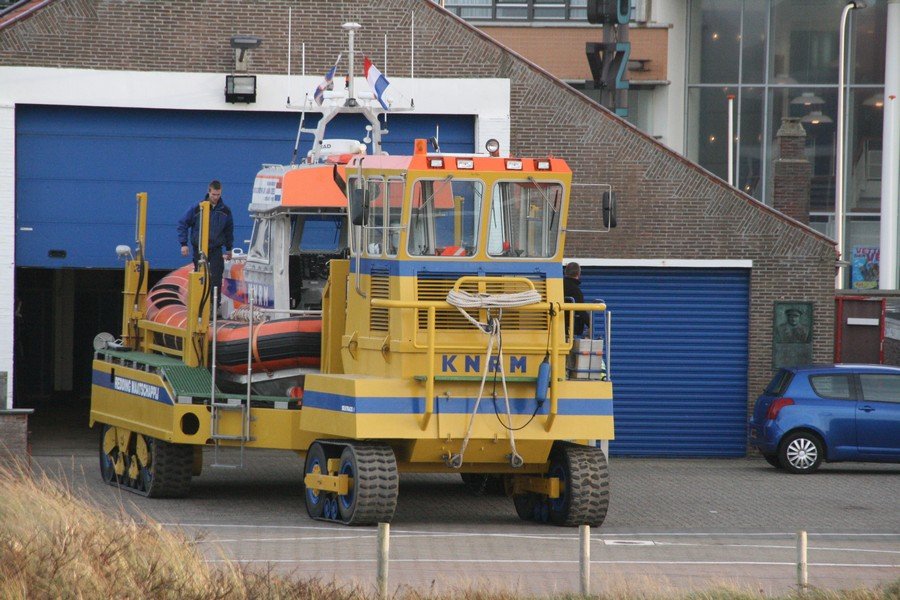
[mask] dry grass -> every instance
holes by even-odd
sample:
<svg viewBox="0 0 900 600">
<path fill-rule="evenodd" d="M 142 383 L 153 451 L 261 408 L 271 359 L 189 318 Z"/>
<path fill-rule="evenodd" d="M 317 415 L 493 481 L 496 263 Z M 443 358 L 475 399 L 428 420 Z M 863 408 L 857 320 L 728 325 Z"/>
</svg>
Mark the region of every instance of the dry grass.
<svg viewBox="0 0 900 600">
<path fill-rule="evenodd" d="M 359 587 L 285 577 L 270 570 L 249 569 L 228 561 L 214 566 L 204 560 L 194 541 L 150 521 L 140 523 L 121 509 L 115 514 L 103 513 L 57 480 L 41 475 L 33 477 L 22 470 L 0 469 L 0 599 L 65 598 L 105 599 L 230 599 L 374 600 L 374 594 Z M 597 597 L 606 600 L 762 600 L 760 593 L 726 587 L 691 593 L 650 586 L 640 589 L 624 588 Z M 522 597 L 512 592 L 498 592 L 487 588 L 463 589 L 438 595 L 405 588 L 394 593 L 393 600 L 516 600 Z M 783 600 L 900 600 L 900 579 L 880 590 L 831 591 L 813 590 L 801 596 L 792 594 Z M 558 600 L 577 600 L 579 595 L 557 596 Z"/>
</svg>

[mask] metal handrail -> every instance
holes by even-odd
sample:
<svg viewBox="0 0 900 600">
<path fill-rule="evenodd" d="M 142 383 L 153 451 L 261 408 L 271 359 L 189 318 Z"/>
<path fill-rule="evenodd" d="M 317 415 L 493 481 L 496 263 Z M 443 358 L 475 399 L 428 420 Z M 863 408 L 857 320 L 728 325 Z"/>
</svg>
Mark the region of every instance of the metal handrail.
<svg viewBox="0 0 900 600">
<path fill-rule="evenodd" d="M 437 309 L 445 309 L 456 308 L 445 301 L 395 300 L 374 298 L 370 300 L 371 306 L 379 308 L 420 309 L 427 309 L 427 343 L 424 348 L 426 352 L 427 370 L 425 385 L 425 409 L 421 426 L 422 431 L 426 429 L 434 412 L 434 359 L 437 347 L 435 322 Z M 560 350 L 559 339 L 561 320 L 559 314 L 566 311 L 606 311 L 606 303 L 572 303 L 542 302 L 518 307 L 514 309 L 535 312 L 549 312 L 551 316 L 549 326 L 554 331 L 551 336 L 550 361 L 551 376 L 550 381 L 550 405 L 545 426 L 547 432 L 551 429 L 558 412 L 558 391 L 559 367 L 557 358 Z M 480 279 L 477 277 L 463 277 L 462 279 Z M 422 348 L 416 345 L 414 341 L 414 348 Z"/>
</svg>

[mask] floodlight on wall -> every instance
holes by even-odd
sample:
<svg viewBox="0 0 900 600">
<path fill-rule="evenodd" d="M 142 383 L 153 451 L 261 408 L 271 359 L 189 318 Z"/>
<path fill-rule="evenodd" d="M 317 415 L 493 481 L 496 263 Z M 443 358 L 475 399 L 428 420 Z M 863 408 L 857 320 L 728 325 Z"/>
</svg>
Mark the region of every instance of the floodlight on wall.
<svg viewBox="0 0 900 600">
<path fill-rule="evenodd" d="M 791 100 L 791 104 L 795 105 L 812 106 L 824 105 L 826 103 L 823 99 L 812 92 L 805 92 Z"/>
<path fill-rule="evenodd" d="M 233 103 L 252 103 L 256 101 L 256 75 L 226 75 L 225 98 L 226 102 Z"/>
<path fill-rule="evenodd" d="M 863 102 L 863 106 L 878 108 L 884 108 L 884 95 L 881 93 L 872 95 Z"/>
<path fill-rule="evenodd" d="M 249 61 L 248 51 L 259 47 L 262 41 L 260 37 L 249 35 L 236 35 L 231 37 L 230 44 L 234 51 L 235 63 L 234 72 L 246 72 Z"/>
<path fill-rule="evenodd" d="M 811 111 L 810 113 L 801 118 L 801 122 L 810 124 L 815 125 L 832 123 L 833 119 L 829 116 L 821 112 L 823 111 Z"/>
</svg>

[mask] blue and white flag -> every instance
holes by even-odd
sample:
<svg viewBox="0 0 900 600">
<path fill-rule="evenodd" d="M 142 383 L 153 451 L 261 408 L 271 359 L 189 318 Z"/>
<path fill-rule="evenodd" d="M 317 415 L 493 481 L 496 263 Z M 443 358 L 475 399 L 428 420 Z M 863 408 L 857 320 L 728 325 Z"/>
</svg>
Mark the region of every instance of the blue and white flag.
<svg viewBox="0 0 900 600">
<path fill-rule="evenodd" d="M 384 96 L 384 92 L 390 84 L 386 78 L 374 65 L 368 57 L 364 57 L 364 73 L 368 83 L 378 101 L 385 110 L 388 110 L 388 106 L 385 101 Z"/>
<path fill-rule="evenodd" d="M 313 96 L 317 105 L 322 106 L 324 99 L 324 91 L 333 89 L 333 81 L 337 67 L 341 59 L 341 55 L 339 55 L 333 67 L 332 67 L 327 71 L 323 80 L 317 87 Z"/>
</svg>

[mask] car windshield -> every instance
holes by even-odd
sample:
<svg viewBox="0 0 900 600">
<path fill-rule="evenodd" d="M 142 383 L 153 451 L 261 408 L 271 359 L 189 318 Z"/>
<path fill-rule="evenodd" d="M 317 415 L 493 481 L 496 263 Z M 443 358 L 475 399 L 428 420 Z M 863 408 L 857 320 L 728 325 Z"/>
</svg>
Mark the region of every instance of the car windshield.
<svg viewBox="0 0 900 600">
<path fill-rule="evenodd" d="M 782 395 L 785 391 L 793 378 L 793 374 L 791 371 L 784 369 L 780 369 L 775 375 L 766 388 L 764 394 L 774 396 Z"/>
</svg>

